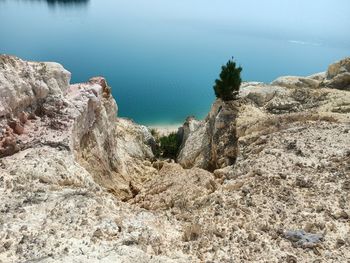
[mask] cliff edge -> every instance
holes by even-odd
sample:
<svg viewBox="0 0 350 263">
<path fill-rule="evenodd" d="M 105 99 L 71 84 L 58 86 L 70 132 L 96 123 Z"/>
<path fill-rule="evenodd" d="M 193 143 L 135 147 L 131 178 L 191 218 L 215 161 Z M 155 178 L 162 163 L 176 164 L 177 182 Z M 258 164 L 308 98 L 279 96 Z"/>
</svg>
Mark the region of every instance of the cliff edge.
<svg viewBox="0 0 350 263">
<path fill-rule="evenodd" d="M 151 136 L 146 128 L 124 119 L 117 118 L 117 107 L 106 81 L 100 77 L 93 78 L 85 83 L 70 85 L 70 73 L 57 63 L 27 62 L 11 56 L 0 56 L 0 195 L 2 200 L 0 211 L 0 262 L 173 262 L 172 257 L 188 263 L 188 257 L 175 250 L 171 251 L 170 256 L 158 256 L 159 243 L 170 244 L 172 239 L 178 239 L 181 233 L 177 228 L 167 232 L 173 224 L 166 219 L 122 202 L 134 196 L 132 185 L 141 182 L 140 168 L 144 176 L 157 170 L 142 163 L 153 157 L 149 142 Z"/>
<path fill-rule="evenodd" d="M 253 82 L 244 83 L 238 100 L 229 102 L 215 101 L 206 119 L 202 122 L 189 117 L 182 129 L 183 140 L 177 163 L 155 159 L 151 150 L 155 142 L 147 128 L 117 116 L 117 106 L 106 80 L 97 76 L 84 83 L 70 85 L 70 73 L 57 63 L 29 62 L 3 54 L 0 58 L 0 199 L 0 262 L 272 262 L 343 262 L 350 257 L 350 226 L 350 127 L 349 58 L 331 65 L 328 71 L 307 77 L 282 77 L 269 84 Z"/>
</svg>

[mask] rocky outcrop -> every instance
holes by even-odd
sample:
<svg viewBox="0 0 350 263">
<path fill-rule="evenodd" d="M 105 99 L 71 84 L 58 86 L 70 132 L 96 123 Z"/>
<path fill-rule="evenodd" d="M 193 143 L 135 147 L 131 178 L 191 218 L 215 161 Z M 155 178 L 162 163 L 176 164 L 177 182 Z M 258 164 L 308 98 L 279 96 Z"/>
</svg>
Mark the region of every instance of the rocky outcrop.
<svg viewBox="0 0 350 263">
<path fill-rule="evenodd" d="M 350 178 L 349 162 L 350 132 L 350 96 L 345 82 L 335 86 L 331 84 L 337 74 L 344 74 L 345 64 L 344 60 L 335 65 L 341 65 L 343 73 L 328 74 L 320 73 L 307 77 L 282 77 L 269 84 L 254 82 L 244 83 L 241 88 L 240 97 L 234 104 L 235 114 L 231 114 L 232 119 L 223 124 L 223 133 L 228 132 L 234 125 L 236 142 L 231 137 L 231 145 L 237 145 L 235 165 L 225 165 L 213 172 L 217 188 L 213 193 L 197 198 L 196 205 L 191 206 L 191 213 L 185 207 L 180 214 L 176 209 L 168 208 L 187 224 L 185 240 L 190 240 L 189 250 L 201 259 L 216 262 L 259 262 L 263 261 L 292 262 L 342 261 L 349 256 L 347 250 L 350 246 L 349 240 L 344 233 L 349 233 L 348 221 L 350 208 L 347 204 L 349 197 L 348 182 Z M 218 99 L 213 105 L 208 117 L 203 121 L 190 120 L 184 125 L 184 129 L 192 123 L 199 128 L 187 129 L 179 156 L 179 163 L 186 167 L 201 167 L 207 169 L 205 165 L 212 161 L 211 149 L 213 145 L 206 143 L 215 129 L 210 120 L 216 119 L 222 102 Z M 225 145 L 209 140 L 217 149 L 221 149 L 221 157 L 225 156 Z M 215 256 L 208 251 L 208 246 L 216 251 Z M 195 142 L 202 142 L 201 147 L 194 147 Z M 205 132 L 198 132 L 205 127 Z"/>
<path fill-rule="evenodd" d="M 70 77 L 70 73 L 57 63 L 46 63 L 26 62 L 10 56 L 0 56 L 0 70 L 1 68 L 0 83 L 1 87 L 0 94 L 0 118 L 10 114 L 17 115 L 29 108 L 35 110 L 42 101 L 48 97 L 60 97 L 66 90 L 69 86 Z"/>
<path fill-rule="evenodd" d="M 323 73 L 306 77 L 318 82 L 317 88 L 303 78 L 283 78 L 273 84 L 251 82 L 243 84 L 239 99 L 234 102 L 215 101 L 206 119 L 200 122 L 189 118 L 182 129 L 183 143 L 178 159 L 181 165 L 169 160 L 155 160 L 151 151 L 155 142 L 147 129 L 128 120 L 116 117 L 117 107 L 104 78 L 94 78 L 85 83 L 69 85 L 69 73 L 58 64 L 26 62 L 14 57 L 0 56 L 0 155 L 0 262 L 272 262 L 343 262 L 350 257 L 349 223 L 350 213 L 350 128 L 349 91 L 324 85 L 328 81 Z"/>
<path fill-rule="evenodd" d="M 0 65 L 3 69 L 0 74 L 1 95 L 0 106 L 3 110 L 0 119 L 1 124 L 0 151 L 0 156 L 10 155 L 18 151 L 44 145 L 53 146 L 73 152 L 76 160 L 92 174 L 97 183 L 107 188 L 121 198 L 132 198 L 129 185 L 135 173 L 128 170 L 137 170 L 140 164 L 148 158 L 153 158 L 151 148 L 146 144 L 146 140 L 150 140 L 151 136 L 147 129 L 130 122 L 121 120 L 117 121 L 117 107 L 106 81 L 99 77 L 91 79 L 85 83 L 69 85 L 70 73 L 57 63 L 45 63 L 25 62 L 14 57 L 2 56 Z M 127 136 L 128 141 L 138 142 L 133 145 L 123 143 L 123 138 Z M 135 160 L 139 160 L 137 165 Z"/>
<path fill-rule="evenodd" d="M 338 77 L 344 80 L 350 72 L 348 66 L 349 58 L 331 65 L 327 73 L 320 73 L 307 77 L 281 77 L 269 84 L 254 82 L 247 82 L 242 84 L 240 92 L 240 98 L 234 102 L 223 102 L 219 99 L 214 102 L 210 112 L 204 121 L 199 121 L 192 119 L 187 120 L 182 128 L 185 132 L 177 161 L 184 167 L 199 167 L 210 170 L 220 169 L 234 164 L 237 154 L 237 138 L 261 132 L 266 129 L 274 129 L 286 122 L 304 120 L 318 120 L 322 119 L 331 121 L 350 122 L 350 95 L 346 92 L 348 83 L 344 81 L 338 81 Z"/>
<path fill-rule="evenodd" d="M 208 132 L 209 128 L 207 123 L 199 121 L 191 117 L 186 119 L 186 121 L 180 130 L 183 142 L 180 148 L 181 149 L 178 155 L 177 160 L 184 168 L 190 168 L 194 166 L 205 168 L 208 167 L 208 161 L 210 158 L 210 138 Z"/>
<path fill-rule="evenodd" d="M 183 167 L 190 168 L 196 166 L 209 170 L 213 170 L 234 164 L 237 154 L 236 124 L 235 122 L 237 115 L 237 106 L 235 101 L 226 102 L 218 100 L 213 104 L 212 108 L 205 121 L 201 122 L 191 118 L 186 121 L 183 127 L 183 141 L 178 155 L 177 160 Z"/>
<path fill-rule="evenodd" d="M 137 171 L 136 167 L 133 163 L 137 162 L 141 165 L 145 160 L 150 160 L 154 158 L 152 150 L 156 143 L 153 137 L 147 127 L 140 125 L 138 125 L 131 121 L 126 119 L 121 118 L 117 118 L 116 123 L 116 129 L 114 137 L 116 141 L 117 145 L 117 150 L 116 155 L 118 167 L 118 171 L 123 174 L 135 174 Z"/>
<path fill-rule="evenodd" d="M 85 83 L 69 85 L 70 73 L 58 64 L 48 63 L 26 62 L 14 57 L 0 55 L 0 155 L 0 196 L 2 200 L 0 207 L 0 262 L 123 262 L 188 262 L 189 258 L 180 251 L 166 248 L 171 243 L 180 240 L 182 233 L 175 223 L 148 212 L 121 202 L 134 197 L 134 185 L 142 181 L 141 171 L 148 158 L 152 158 L 149 142 L 149 133 L 146 129 L 129 121 L 116 118 L 117 108 L 106 81 L 100 77 L 91 79 Z M 149 173 L 157 170 L 148 164 Z M 166 228 L 173 228 L 172 233 L 167 233 Z M 157 220 L 163 221 L 158 225 Z"/>
<path fill-rule="evenodd" d="M 348 57 L 331 65 L 329 67 L 326 73 L 326 77 L 323 83 L 325 87 L 333 88 L 337 89 L 350 90 L 350 57 Z"/>
<path fill-rule="evenodd" d="M 349 205 L 350 173 L 350 126 L 348 122 L 340 122 L 318 119 L 311 119 L 307 117 L 270 123 L 258 132 L 248 133 L 238 139 L 239 152 L 235 165 L 216 170 L 212 174 L 197 168 L 183 169 L 177 164 L 167 164 L 161 169 L 160 174 L 144 184 L 140 192 L 133 200 L 138 205 L 176 219 L 182 226 L 183 231 L 181 247 L 183 251 L 200 259 L 200 261 L 221 262 L 340 262 L 349 257 L 350 240 L 347 236 L 350 232 L 349 223 L 350 209 Z"/>
<path fill-rule="evenodd" d="M 26 147 L 26 145 L 35 144 L 39 134 L 42 136 L 42 143 L 57 142 L 54 138 L 61 138 L 61 134 L 54 129 L 53 134 L 49 133 L 52 138 L 47 138 L 48 133 L 45 129 L 33 128 L 31 124 L 37 121 L 37 115 L 54 115 L 61 108 L 65 106 L 66 102 L 63 97 L 63 94 L 69 86 L 70 73 L 63 69 L 63 67 L 55 63 L 35 63 L 27 62 L 8 56 L 0 56 L 0 67 L 1 71 L 0 78 L 0 144 L 0 157 L 12 154 Z M 46 126 L 52 126 L 59 125 L 59 123 L 52 123 L 49 119 L 44 119 L 42 123 L 46 122 Z M 67 142 L 64 146 L 68 147 Z M 55 106 L 55 102 L 59 102 Z"/>
</svg>

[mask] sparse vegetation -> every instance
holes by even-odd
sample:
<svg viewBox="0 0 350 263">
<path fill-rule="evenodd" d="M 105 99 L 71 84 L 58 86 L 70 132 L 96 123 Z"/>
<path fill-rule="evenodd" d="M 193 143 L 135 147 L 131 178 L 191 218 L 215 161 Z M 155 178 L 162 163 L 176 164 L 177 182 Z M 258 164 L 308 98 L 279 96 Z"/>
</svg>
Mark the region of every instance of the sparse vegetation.
<svg viewBox="0 0 350 263">
<path fill-rule="evenodd" d="M 173 132 L 166 136 L 163 136 L 159 138 L 160 148 L 161 152 L 161 156 L 164 157 L 169 158 L 176 159 L 181 143 L 180 139 L 177 133 L 175 132 Z"/>
<path fill-rule="evenodd" d="M 220 75 L 220 79 L 215 79 L 214 91 L 217 98 L 221 98 L 222 100 L 227 101 L 236 99 L 237 95 L 238 95 L 240 86 L 242 81 L 240 75 L 242 68 L 240 67 L 236 67 L 236 64 L 232 58 L 223 66 Z"/>
<path fill-rule="evenodd" d="M 159 137 L 159 131 L 157 129 L 153 128 L 151 128 L 150 131 L 151 135 L 155 138 L 158 139 Z"/>
<path fill-rule="evenodd" d="M 181 143 L 181 140 L 176 132 L 173 132 L 168 135 L 163 135 L 162 137 L 157 129 L 151 129 L 150 131 L 153 137 L 155 138 L 156 142 L 156 146 L 153 150 L 153 154 L 154 154 L 156 158 L 167 158 L 176 159 Z"/>
</svg>

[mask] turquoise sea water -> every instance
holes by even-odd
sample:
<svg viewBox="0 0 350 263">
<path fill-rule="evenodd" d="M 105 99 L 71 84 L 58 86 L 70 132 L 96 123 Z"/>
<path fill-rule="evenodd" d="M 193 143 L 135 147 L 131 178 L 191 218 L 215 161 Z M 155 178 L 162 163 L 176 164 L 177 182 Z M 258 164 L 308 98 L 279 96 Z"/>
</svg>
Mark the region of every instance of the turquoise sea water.
<svg viewBox="0 0 350 263">
<path fill-rule="evenodd" d="M 105 76 L 111 86 L 119 107 L 119 115 L 131 118 L 143 124 L 166 124 L 182 122 L 187 115 L 194 115 L 201 118 L 207 113 L 214 98 L 212 87 L 221 67 L 232 55 L 243 66 L 243 79 L 269 82 L 281 75 L 306 75 L 325 70 L 328 64 L 350 54 L 350 0 L 263 0 L 236 1 L 232 0 L 129 0 L 0 0 L 0 53 L 12 54 L 28 60 L 55 61 L 61 63 L 72 73 L 72 82 L 81 82 L 97 75 Z"/>
</svg>

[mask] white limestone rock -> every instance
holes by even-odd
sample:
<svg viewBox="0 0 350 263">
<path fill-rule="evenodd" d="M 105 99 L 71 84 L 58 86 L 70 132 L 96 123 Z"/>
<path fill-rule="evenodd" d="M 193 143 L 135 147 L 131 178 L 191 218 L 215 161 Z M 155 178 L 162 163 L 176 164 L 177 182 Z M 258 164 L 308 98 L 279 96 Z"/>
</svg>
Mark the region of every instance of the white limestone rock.
<svg viewBox="0 0 350 263">
<path fill-rule="evenodd" d="M 185 168 L 190 168 L 194 166 L 199 167 L 207 167 L 208 162 L 210 139 L 207 133 L 208 126 L 205 122 L 196 120 L 193 118 L 188 118 L 182 128 L 183 142 L 176 160 Z"/>
<path fill-rule="evenodd" d="M 44 99 L 50 95 L 60 96 L 69 88 L 70 73 L 57 63 L 44 63 L 26 62 L 14 57 L 2 55 L 0 57 L 0 110 L 0 117 L 10 114 L 14 114 L 15 115 L 29 107 L 35 107 L 39 101 Z"/>
<path fill-rule="evenodd" d="M 184 168 L 199 167 L 211 170 L 219 169 L 233 164 L 237 153 L 236 144 L 237 138 L 250 134 L 258 133 L 267 128 L 273 129 L 277 126 L 289 121 L 322 119 L 346 122 L 350 121 L 350 94 L 338 85 L 338 89 L 329 89 L 333 84 L 338 83 L 337 76 L 345 76 L 348 71 L 348 58 L 331 66 L 327 73 L 320 73 L 306 77 L 287 76 L 278 78 L 270 84 L 258 82 L 242 82 L 238 100 L 233 104 L 229 102 L 224 103 L 218 98 L 214 103 L 205 121 L 198 121 L 191 119 L 187 120 L 183 127 L 184 134 L 183 140 L 177 160 Z"/>
<path fill-rule="evenodd" d="M 28 83 L 35 85 L 14 104 L 2 99 L 0 110 L 4 112 L 0 117 L 0 244 L 0 262 L 227 262 L 319 262 L 342 262 L 349 257 L 349 197 L 350 99 L 349 92 L 321 84 L 317 89 L 308 85 L 289 87 L 259 83 L 244 83 L 238 101 L 226 103 L 216 100 L 205 121 L 188 120 L 183 130 L 184 141 L 179 158 L 183 166 L 162 160 L 152 163 L 152 138 L 147 129 L 128 120 L 116 118 L 117 106 L 104 78 L 94 78 L 85 83 L 66 86 L 64 72 L 58 65 L 43 67 L 45 63 L 25 62 L 13 57 L 0 58 L 7 61 L 0 69 L 1 83 L 0 94 L 8 94 L 8 89 L 24 91 L 6 79 L 13 77 L 6 69 L 10 68 L 17 79 L 15 83 L 26 83 L 26 76 L 20 75 L 21 71 L 31 71 Z M 292 230 L 324 236 L 317 244 L 296 246 L 294 239 L 286 239 L 285 233 Z M 39 87 L 42 79 L 48 91 L 37 98 L 32 91 Z M 307 77 L 321 82 L 323 77 Z M 197 166 L 215 171 L 209 172 Z"/>
<path fill-rule="evenodd" d="M 321 82 L 314 78 L 301 77 L 293 76 L 284 76 L 278 78 L 272 82 L 271 81 L 271 85 L 279 86 L 283 87 L 290 88 L 294 89 L 303 87 L 310 88 L 318 88 Z"/>
<path fill-rule="evenodd" d="M 106 81 L 102 78 L 94 78 L 85 83 L 69 85 L 69 74 L 57 63 L 44 63 L 26 62 L 14 57 L 0 56 L 1 65 L 0 70 L 1 81 L 0 86 L 1 102 L 6 112 L 0 118 L 0 197 L 2 201 L 0 207 L 0 262 L 26 262 L 30 261 L 47 262 L 108 262 L 112 260 L 116 262 L 187 262 L 191 260 L 174 246 L 181 241 L 182 233 L 181 226 L 176 223 L 120 201 L 133 197 L 133 189 L 130 189 L 130 181 L 134 178 L 135 184 L 140 181 L 144 159 L 152 156 L 149 146 L 144 143 L 149 135 L 146 128 L 116 118 L 117 108 Z M 126 138 L 131 142 L 123 145 L 121 141 Z M 10 101 L 10 96 L 19 96 Z"/>
</svg>

